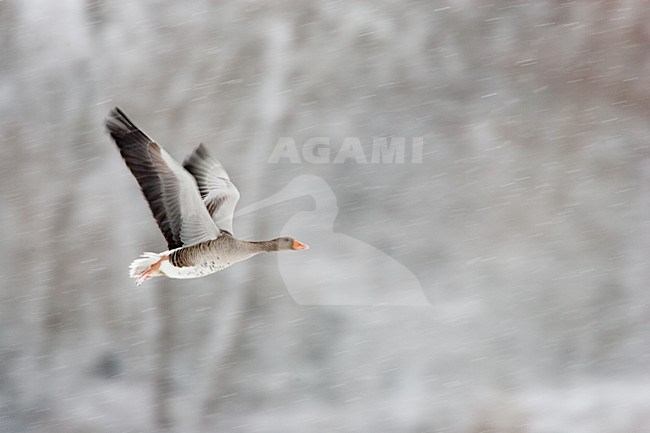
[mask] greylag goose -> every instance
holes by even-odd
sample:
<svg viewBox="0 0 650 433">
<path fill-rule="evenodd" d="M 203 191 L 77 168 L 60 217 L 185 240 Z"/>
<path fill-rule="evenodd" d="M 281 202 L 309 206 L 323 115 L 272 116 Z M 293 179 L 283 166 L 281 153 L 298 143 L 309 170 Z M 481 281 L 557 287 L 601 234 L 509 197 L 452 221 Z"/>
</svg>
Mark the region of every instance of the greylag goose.
<svg viewBox="0 0 650 433">
<path fill-rule="evenodd" d="M 233 235 L 232 223 L 234 211 L 240 196 L 239 192 L 221 164 L 209 155 L 204 145 L 200 143 L 181 165 L 160 146 L 133 124 L 120 108 L 116 107 L 111 110 L 106 123 L 108 132 L 117 145 L 126 164 L 136 179 L 158 225 L 168 244 L 168 250 L 160 253 L 145 253 L 130 264 L 130 277 L 135 278 L 137 285 L 154 277 L 165 276 L 172 278 L 196 278 L 217 272 L 259 253 L 309 249 L 307 245 L 289 237 L 282 237 L 267 241 L 251 242 L 236 239 Z"/>
</svg>

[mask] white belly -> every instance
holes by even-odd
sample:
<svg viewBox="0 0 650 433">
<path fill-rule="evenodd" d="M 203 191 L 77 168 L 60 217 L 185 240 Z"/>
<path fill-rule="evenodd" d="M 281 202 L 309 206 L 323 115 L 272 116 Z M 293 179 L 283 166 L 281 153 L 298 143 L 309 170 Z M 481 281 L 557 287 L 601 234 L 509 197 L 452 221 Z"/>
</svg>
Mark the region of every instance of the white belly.
<svg viewBox="0 0 650 433">
<path fill-rule="evenodd" d="M 169 260 L 166 260 L 161 263 L 160 271 L 170 278 L 183 279 L 196 278 L 218 272 L 228 267 L 232 264 L 231 262 L 213 261 L 208 261 L 204 262 L 199 265 L 191 267 L 177 267 L 171 264 Z"/>
</svg>

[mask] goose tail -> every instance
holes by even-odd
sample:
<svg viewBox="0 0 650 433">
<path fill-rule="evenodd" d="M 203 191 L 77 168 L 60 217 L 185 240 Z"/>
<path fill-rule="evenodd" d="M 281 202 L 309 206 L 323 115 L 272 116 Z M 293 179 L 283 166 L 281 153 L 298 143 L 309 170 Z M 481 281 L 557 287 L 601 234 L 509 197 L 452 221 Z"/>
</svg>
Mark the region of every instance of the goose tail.
<svg viewBox="0 0 650 433">
<path fill-rule="evenodd" d="M 129 276 L 132 278 L 139 278 L 140 276 L 163 258 L 162 254 L 153 253 L 149 252 L 144 252 L 141 257 L 135 260 L 130 264 L 129 269 Z"/>
</svg>

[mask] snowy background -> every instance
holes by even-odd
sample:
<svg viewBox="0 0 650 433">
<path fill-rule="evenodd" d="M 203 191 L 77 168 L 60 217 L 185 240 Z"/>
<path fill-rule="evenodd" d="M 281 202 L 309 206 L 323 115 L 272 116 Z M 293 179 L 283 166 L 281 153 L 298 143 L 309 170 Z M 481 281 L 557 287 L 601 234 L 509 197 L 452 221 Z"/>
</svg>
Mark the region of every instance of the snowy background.
<svg viewBox="0 0 650 433">
<path fill-rule="evenodd" d="M 256 1 L 0 0 L 0 309 L 0 432 L 279 432 L 650 433 L 650 64 L 650 6 L 643 0 L 565 2 L 561 1 Z M 179 160 L 201 140 L 225 164 L 242 194 L 241 208 L 277 192 L 302 175 L 321 178 L 334 193 L 338 212 L 332 230 L 373 247 L 405 266 L 418 280 L 430 306 L 300 305 L 289 292 L 276 257 L 260 256 L 215 275 L 194 281 L 152 280 L 138 289 L 127 276 L 127 265 L 142 252 L 166 247 L 136 184 L 102 126 L 113 105 L 118 105 Z M 358 137 L 368 153 L 372 137 L 424 137 L 422 164 L 301 164 L 267 162 L 280 137 L 292 137 L 299 146 L 313 136 L 330 137 L 334 153 L 345 137 Z M 308 232 L 298 238 L 312 246 L 295 273 L 297 284 L 310 285 L 308 268 L 350 290 L 373 291 L 377 268 L 355 260 L 348 250 L 314 262 L 327 237 L 314 243 Z M 308 185 L 297 186 L 298 195 L 235 221 L 236 234 L 246 239 L 276 238 L 295 215 L 318 207 Z"/>
</svg>

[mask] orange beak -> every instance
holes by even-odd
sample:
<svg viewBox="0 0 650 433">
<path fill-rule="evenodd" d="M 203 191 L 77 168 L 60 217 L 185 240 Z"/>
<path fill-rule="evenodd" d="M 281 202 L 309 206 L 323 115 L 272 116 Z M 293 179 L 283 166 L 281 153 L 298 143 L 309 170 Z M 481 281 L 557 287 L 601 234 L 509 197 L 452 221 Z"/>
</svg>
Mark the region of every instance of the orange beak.
<svg viewBox="0 0 650 433">
<path fill-rule="evenodd" d="M 292 249 L 297 250 L 304 250 L 309 249 L 309 246 L 300 242 L 296 240 L 293 241 Z"/>
</svg>

